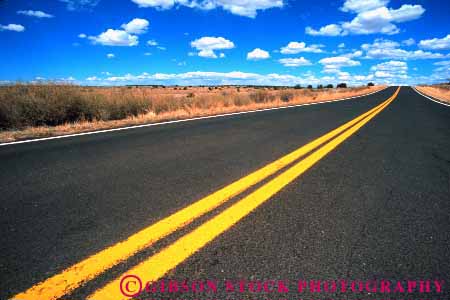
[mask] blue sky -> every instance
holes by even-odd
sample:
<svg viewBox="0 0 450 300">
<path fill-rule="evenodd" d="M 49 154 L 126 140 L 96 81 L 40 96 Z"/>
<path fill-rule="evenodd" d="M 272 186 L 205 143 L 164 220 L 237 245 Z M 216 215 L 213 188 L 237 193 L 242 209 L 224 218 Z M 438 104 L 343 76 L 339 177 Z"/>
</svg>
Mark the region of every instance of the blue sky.
<svg viewBox="0 0 450 300">
<path fill-rule="evenodd" d="M 0 81 L 13 81 L 56 80 L 92 85 L 154 84 L 271 84 L 277 85 L 347 83 L 357 85 L 369 82 L 396 84 L 409 84 L 439 82 L 450 78 L 450 2 L 414 0 L 401 1 L 377 0 L 307 1 L 278 0 L 80 0 L 2 0 L 0 4 L 0 55 L 2 62 Z"/>
</svg>

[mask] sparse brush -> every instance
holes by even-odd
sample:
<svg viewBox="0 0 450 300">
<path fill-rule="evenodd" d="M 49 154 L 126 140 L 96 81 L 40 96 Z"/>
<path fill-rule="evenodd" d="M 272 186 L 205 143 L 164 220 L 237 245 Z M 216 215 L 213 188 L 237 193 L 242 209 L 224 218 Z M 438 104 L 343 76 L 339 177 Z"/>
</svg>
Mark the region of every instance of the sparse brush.
<svg viewBox="0 0 450 300">
<path fill-rule="evenodd" d="M 141 123 L 195 116 L 211 115 L 211 114 L 277 106 L 283 103 L 304 103 L 322 100 L 328 100 L 366 93 L 371 89 L 366 87 L 346 89 L 306 89 L 259 87 L 213 87 L 209 86 L 201 87 L 177 87 L 170 89 L 163 87 L 146 86 L 122 87 L 89 87 L 48 83 L 38 84 L 18 84 L 7 86 L 0 86 L 0 138 L 6 135 L 11 139 L 12 134 L 6 132 L 31 132 L 31 134 L 48 135 L 59 132 L 91 130 L 111 126 Z M 12 136 L 21 135 L 17 133 Z"/>
</svg>

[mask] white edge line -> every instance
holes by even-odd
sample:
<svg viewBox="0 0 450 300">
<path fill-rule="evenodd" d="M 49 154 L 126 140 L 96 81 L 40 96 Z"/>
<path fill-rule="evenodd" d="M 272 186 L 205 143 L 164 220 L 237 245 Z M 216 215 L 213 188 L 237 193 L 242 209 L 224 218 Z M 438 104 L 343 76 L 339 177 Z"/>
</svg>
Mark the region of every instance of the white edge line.
<svg viewBox="0 0 450 300">
<path fill-rule="evenodd" d="M 239 112 L 228 113 L 208 116 L 198 117 L 186 119 L 167 121 L 157 123 L 153 123 L 123 127 L 93 131 L 72 134 L 40 138 L 19 141 L 0 143 L 0 147 L 10 145 L 30 143 L 35 142 L 52 140 L 73 137 L 89 135 L 112 132 L 132 129 L 139 128 L 157 126 L 186 122 L 198 120 L 209 119 L 244 114 L 267 111 L 275 110 L 292 108 L 297 107 L 306 106 L 336 102 L 358 98 L 368 96 L 382 91 L 388 88 L 389 87 L 363 95 L 355 96 L 339 99 L 330 100 L 318 102 L 293 105 L 270 108 L 261 109 Z"/>
<path fill-rule="evenodd" d="M 450 107 L 450 104 L 445 103 L 443 100 L 437 100 L 430 97 L 422 93 L 414 87 L 412 87 L 415 91 L 416 92 L 422 96 L 432 101 L 442 105 Z M 1 143 L 0 145 L 1 147 Z"/>
</svg>

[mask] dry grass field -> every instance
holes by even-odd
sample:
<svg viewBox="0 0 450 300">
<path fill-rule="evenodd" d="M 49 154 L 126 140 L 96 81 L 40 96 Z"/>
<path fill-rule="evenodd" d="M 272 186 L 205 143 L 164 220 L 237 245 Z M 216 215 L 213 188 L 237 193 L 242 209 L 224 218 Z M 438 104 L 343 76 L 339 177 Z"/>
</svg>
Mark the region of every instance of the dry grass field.
<svg viewBox="0 0 450 300">
<path fill-rule="evenodd" d="M 416 88 L 422 93 L 433 97 L 440 100 L 450 103 L 450 84 L 446 84 L 448 85 L 441 85 L 421 86 L 417 86 Z"/>
<path fill-rule="evenodd" d="M 384 88 L 384 86 L 329 89 L 301 89 L 274 87 L 242 87 L 228 86 L 206 87 L 127 87 L 90 87 L 70 85 L 44 84 L 35 85 L 23 84 L 17 84 L 8 86 L 0 86 L 0 142 L 4 142 L 36 137 L 44 137 L 132 125 L 218 114 L 225 113 L 331 100 L 364 94 Z"/>
</svg>

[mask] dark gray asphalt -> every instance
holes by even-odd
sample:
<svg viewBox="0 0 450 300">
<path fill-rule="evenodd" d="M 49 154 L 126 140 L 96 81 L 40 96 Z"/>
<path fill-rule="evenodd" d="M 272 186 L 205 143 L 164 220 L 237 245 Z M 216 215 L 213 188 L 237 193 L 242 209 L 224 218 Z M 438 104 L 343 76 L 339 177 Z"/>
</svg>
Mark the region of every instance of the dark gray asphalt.
<svg viewBox="0 0 450 300">
<path fill-rule="evenodd" d="M 387 99 L 396 89 L 392 87 L 371 96 L 340 102 L 235 116 L 19 145 L 0 147 L 1 248 L 0 265 L 0 300 L 24 290 L 92 254 L 127 237 L 141 229 L 270 162 L 348 121 Z M 444 299 L 450 294 L 450 108 L 425 99 L 408 87 L 403 87 L 393 103 L 343 144 L 262 206 L 170 273 L 170 278 L 259 279 L 336 279 L 345 278 L 440 279 L 446 282 Z M 82 299 L 102 283 L 112 279 L 164 245 L 162 242 L 73 293 L 71 299 Z M 239 295 L 249 300 L 253 295 Z"/>
</svg>

